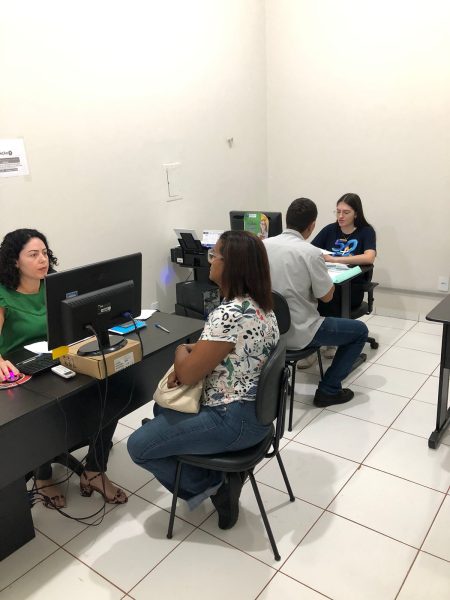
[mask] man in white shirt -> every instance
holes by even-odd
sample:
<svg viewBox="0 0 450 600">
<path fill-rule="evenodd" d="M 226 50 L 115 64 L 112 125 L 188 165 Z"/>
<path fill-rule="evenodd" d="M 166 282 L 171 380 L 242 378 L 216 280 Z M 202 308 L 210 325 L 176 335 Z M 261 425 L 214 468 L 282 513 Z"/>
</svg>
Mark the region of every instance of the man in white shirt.
<svg viewBox="0 0 450 600">
<path fill-rule="evenodd" d="M 287 229 L 280 235 L 264 240 L 269 259 L 273 289 L 285 297 L 289 305 L 291 316 L 291 326 L 287 336 L 287 347 L 291 349 L 302 349 L 306 347 L 333 346 L 338 347 L 332 363 L 319 383 L 314 400 L 315 406 L 324 407 L 347 402 L 355 395 L 349 388 L 342 388 L 342 381 L 349 374 L 367 339 L 368 329 L 364 323 L 356 320 L 320 316 L 317 310 L 317 299 L 328 302 L 333 298 L 334 287 L 320 249 L 312 246 L 307 240 L 314 229 L 317 216 L 317 208 L 314 202 L 304 197 L 292 202 L 286 214 Z"/>
</svg>

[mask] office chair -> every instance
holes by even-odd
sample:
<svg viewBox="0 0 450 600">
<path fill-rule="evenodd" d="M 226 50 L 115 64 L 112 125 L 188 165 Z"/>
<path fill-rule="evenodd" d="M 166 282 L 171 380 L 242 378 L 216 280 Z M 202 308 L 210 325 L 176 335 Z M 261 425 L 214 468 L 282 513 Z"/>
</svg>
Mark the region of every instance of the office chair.
<svg viewBox="0 0 450 600">
<path fill-rule="evenodd" d="M 292 431 L 293 411 L 295 386 L 296 372 L 296 365 L 299 360 L 306 358 L 315 353 L 317 353 L 321 379 L 323 376 L 323 366 L 320 351 L 320 347 L 307 347 L 303 349 L 286 350 L 286 365 L 291 369 L 290 395 L 289 416 L 288 431 Z M 287 301 L 282 295 L 275 291 L 272 292 L 274 303 L 274 311 L 279 328 L 280 334 L 284 334 L 289 330 L 291 323 L 290 311 Z"/>
<path fill-rule="evenodd" d="M 373 266 L 365 272 L 366 281 L 359 283 L 359 282 L 352 284 L 352 289 L 358 290 L 367 293 L 367 302 L 363 301 L 359 306 L 350 310 L 350 318 L 356 319 L 364 315 L 370 314 L 372 313 L 374 300 L 373 291 L 378 284 L 377 282 L 372 282 Z M 372 349 L 376 349 L 380 346 L 374 337 L 368 336 L 367 341 Z"/>
<path fill-rule="evenodd" d="M 217 471 L 246 473 L 249 477 L 273 552 L 275 560 L 281 560 L 253 472 L 255 467 L 265 458 L 276 456 L 291 502 L 295 500 L 279 451 L 279 443 L 284 433 L 285 414 L 288 378 L 288 370 L 285 364 L 285 340 L 281 338 L 270 356 L 264 365 L 260 376 L 256 396 L 256 413 L 259 423 L 272 426 L 264 439 L 256 445 L 243 450 L 210 455 L 182 455 L 177 457 L 178 462 L 168 529 L 167 538 L 172 538 L 176 507 L 181 471 L 184 464 L 195 466 Z M 271 446 L 273 450 L 269 452 Z"/>
</svg>

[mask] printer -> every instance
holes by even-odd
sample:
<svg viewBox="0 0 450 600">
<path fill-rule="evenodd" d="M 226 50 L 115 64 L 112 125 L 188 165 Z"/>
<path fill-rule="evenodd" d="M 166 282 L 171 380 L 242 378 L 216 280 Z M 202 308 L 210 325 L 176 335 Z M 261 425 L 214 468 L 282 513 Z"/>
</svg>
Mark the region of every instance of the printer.
<svg viewBox="0 0 450 600">
<path fill-rule="evenodd" d="M 198 239 L 194 231 L 175 229 L 180 245 L 171 249 L 171 261 L 179 266 L 193 269 L 195 280 L 176 283 L 176 295 L 175 314 L 204 320 L 212 310 L 220 304 L 220 294 L 218 286 L 213 282 L 209 278 L 208 247 L 202 244 Z"/>
</svg>

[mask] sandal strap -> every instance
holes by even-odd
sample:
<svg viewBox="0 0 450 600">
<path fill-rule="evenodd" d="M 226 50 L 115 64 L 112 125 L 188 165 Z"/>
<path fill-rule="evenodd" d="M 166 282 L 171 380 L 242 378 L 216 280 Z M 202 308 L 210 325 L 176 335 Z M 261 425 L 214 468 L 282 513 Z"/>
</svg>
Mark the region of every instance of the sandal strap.
<svg viewBox="0 0 450 600">
<path fill-rule="evenodd" d="M 83 471 L 83 474 L 88 484 L 89 484 L 94 480 L 99 477 L 104 475 L 104 473 L 102 472 L 96 473 L 98 474 L 91 476 L 93 477 L 87 477 L 86 473 L 87 472 Z"/>
</svg>

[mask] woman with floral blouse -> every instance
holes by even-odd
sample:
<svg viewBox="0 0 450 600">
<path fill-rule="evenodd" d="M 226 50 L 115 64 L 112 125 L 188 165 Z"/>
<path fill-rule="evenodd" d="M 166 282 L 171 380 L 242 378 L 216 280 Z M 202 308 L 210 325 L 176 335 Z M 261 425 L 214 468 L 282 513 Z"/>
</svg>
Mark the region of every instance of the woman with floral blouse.
<svg viewBox="0 0 450 600">
<path fill-rule="evenodd" d="M 128 450 L 133 461 L 151 472 L 169 490 L 173 492 L 177 465 L 176 456 L 180 454 L 209 454 L 242 449 L 255 445 L 265 437 L 270 427 L 260 424 L 256 418 L 255 399 L 261 369 L 278 341 L 279 335 L 276 319 L 272 309 L 271 279 L 266 251 L 261 241 L 254 235 L 243 231 L 228 231 L 223 233 L 213 249 L 209 251 L 210 279 L 220 287 L 224 300 L 218 308 L 211 312 L 198 342 L 194 344 L 182 344 L 175 351 L 175 372 L 171 383 L 194 384 L 204 378 L 205 382 L 199 414 L 188 414 L 154 406 L 154 417 L 129 437 Z M 220 529 L 229 529 L 237 522 L 239 511 L 239 498 L 243 482 L 239 473 L 223 473 L 184 464 L 181 474 L 179 494 L 193 509 L 209 496 L 218 512 Z"/>
</svg>

